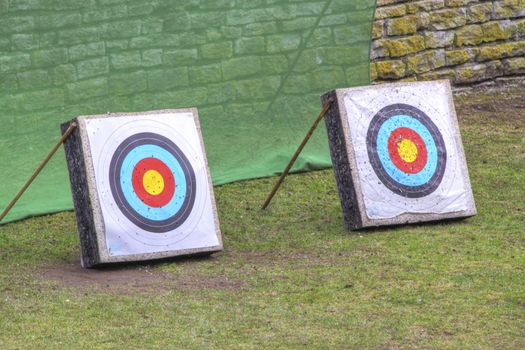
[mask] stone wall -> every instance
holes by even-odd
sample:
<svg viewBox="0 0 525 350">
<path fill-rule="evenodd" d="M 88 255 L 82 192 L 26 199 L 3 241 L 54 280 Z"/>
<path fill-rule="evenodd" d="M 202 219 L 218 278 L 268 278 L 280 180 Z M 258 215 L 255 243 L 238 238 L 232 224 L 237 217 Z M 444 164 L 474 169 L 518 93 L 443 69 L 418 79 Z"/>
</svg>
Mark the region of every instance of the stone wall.
<svg viewBox="0 0 525 350">
<path fill-rule="evenodd" d="M 271 1 L 197 0 L 188 1 L 148 0 L 0 0 L 0 109 L 14 113 L 76 105 L 85 101 L 109 110 L 139 110 L 177 105 L 206 107 L 218 106 L 234 100 L 246 102 L 245 111 L 253 109 L 253 101 L 270 101 L 283 94 L 304 95 L 306 91 L 318 95 L 332 86 L 347 86 L 349 77 L 360 82 L 368 80 L 368 32 L 373 2 L 366 0 L 338 1 L 310 1 L 284 0 Z M 84 113 L 98 112 L 80 106 Z"/>
<path fill-rule="evenodd" d="M 44 150 L 57 139 L 58 125 L 78 115 L 193 107 L 198 108 L 208 159 L 215 184 L 274 174 L 282 170 L 304 136 L 304 129 L 319 112 L 319 96 L 332 88 L 367 84 L 369 80 L 370 31 L 374 13 L 374 1 L 368 0 L 13 0 L 0 0 L 0 153 L 2 177 L 24 181 L 19 175 L 30 173 L 43 156 L 34 150 Z M 293 169 L 313 169 L 329 166 L 325 134 L 315 133 Z M 63 161 L 56 157 L 57 170 L 47 167 L 37 181 L 47 184 L 46 197 L 57 196 L 51 185 L 68 183 Z M 40 202 L 25 194 L 18 208 Z M 14 181 L 10 186 L 15 189 L 23 184 Z M 24 159 L 24 165 L 15 165 L 16 159 Z M 65 191 L 57 197 L 70 198 Z M 70 206 L 68 199 L 62 208 Z"/>
<path fill-rule="evenodd" d="M 411 81 L 449 78 L 454 85 L 470 84 L 494 79 L 498 77 L 507 77 L 525 74 L 525 0 L 423 0 L 417 1 L 395 0 L 377 0 L 377 6 L 373 28 L 371 79 L 377 82 L 397 80 Z"/>
</svg>

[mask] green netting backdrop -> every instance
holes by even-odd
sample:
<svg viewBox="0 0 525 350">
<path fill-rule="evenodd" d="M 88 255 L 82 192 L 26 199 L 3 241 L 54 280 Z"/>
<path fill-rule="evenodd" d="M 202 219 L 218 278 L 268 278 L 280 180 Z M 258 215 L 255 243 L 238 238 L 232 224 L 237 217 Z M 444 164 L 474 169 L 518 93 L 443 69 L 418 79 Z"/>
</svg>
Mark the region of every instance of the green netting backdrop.
<svg viewBox="0 0 525 350">
<path fill-rule="evenodd" d="M 198 107 L 213 184 L 273 175 L 281 172 L 320 110 L 319 95 L 331 89 L 369 84 L 369 49 L 375 2 L 370 0 L 332 0 L 328 1 L 266 0 L 0 0 L 0 177 L 0 210 L 5 207 L 59 137 L 59 124 L 80 115 L 175 108 Z M 71 209 L 72 203 L 64 152 L 60 150 L 9 214 L 3 223 L 33 215 Z M 331 166 L 324 127 L 320 127 L 294 166 L 294 171 L 324 168 Z"/>
</svg>

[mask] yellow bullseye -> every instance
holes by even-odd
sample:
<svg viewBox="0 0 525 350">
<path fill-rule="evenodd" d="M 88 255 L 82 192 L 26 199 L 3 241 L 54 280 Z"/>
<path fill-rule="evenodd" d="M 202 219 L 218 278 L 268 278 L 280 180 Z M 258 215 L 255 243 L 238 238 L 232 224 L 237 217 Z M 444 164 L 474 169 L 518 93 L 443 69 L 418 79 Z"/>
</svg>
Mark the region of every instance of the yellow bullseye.
<svg viewBox="0 0 525 350">
<path fill-rule="evenodd" d="M 398 141 L 397 147 L 398 153 L 402 160 L 403 160 L 408 163 L 410 163 L 414 162 L 417 158 L 418 154 L 418 150 L 416 145 L 411 140 L 407 139 L 402 139 L 399 143 Z"/>
<path fill-rule="evenodd" d="M 143 180 L 143 185 L 146 192 L 151 195 L 158 195 L 163 192 L 164 186 L 164 180 L 161 174 L 154 170 L 149 170 L 144 173 Z"/>
</svg>

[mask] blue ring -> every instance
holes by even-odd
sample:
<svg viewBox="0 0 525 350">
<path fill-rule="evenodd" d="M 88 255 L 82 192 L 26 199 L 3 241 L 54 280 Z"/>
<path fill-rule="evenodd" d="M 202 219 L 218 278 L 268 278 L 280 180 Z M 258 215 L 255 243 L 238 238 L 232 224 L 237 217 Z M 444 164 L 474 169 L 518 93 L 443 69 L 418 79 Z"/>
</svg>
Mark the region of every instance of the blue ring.
<svg viewBox="0 0 525 350">
<path fill-rule="evenodd" d="M 127 154 L 123 161 L 120 173 L 120 182 L 123 193 L 130 206 L 139 214 L 151 220 L 160 221 L 165 220 L 176 214 L 181 208 L 186 196 L 186 179 L 179 163 L 173 155 L 159 146 L 147 144 L 136 147 Z M 164 206 L 159 208 L 149 206 L 142 202 L 134 191 L 132 181 L 132 174 L 135 167 L 140 160 L 151 157 L 158 159 L 165 163 L 173 174 L 176 186 L 173 198 Z"/>
<path fill-rule="evenodd" d="M 391 117 L 382 124 L 377 135 L 377 152 L 382 165 L 387 173 L 396 181 L 407 186 L 420 186 L 428 182 L 432 177 L 436 169 L 438 161 L 437 149 L 433 137 L 425 126 L 420 122 L 414 118 L 406 115 L 396 115 Z M 427 149 L 427 161 L 424 168 L 419 172 L 415 174 L 405 173 L 395 166 L 390 157 L 388 149 L 388 141 L 391 134 L 394 130 L 401 127 L 405 127 L 414 130 L 423 140 Z"/>
</svg>

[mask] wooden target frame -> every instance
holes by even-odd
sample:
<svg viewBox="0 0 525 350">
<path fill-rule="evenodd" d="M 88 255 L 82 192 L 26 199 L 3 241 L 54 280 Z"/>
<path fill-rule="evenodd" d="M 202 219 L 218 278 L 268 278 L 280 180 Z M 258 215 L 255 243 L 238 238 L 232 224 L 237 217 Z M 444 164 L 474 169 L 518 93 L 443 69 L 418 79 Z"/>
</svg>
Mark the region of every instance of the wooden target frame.
<svg viewBox="0 0 525 350">
<path fill-rule="evenodd" d="M 365 227 L 411 223 L 474 216 L 476 211 L 452 95 L 448 80 L 426 82 L 398 83 L 334 90 L 322 96 L 322 102 L 333 101 L 325 119 L 334 171 L 338 187 L 346 225 L 351 230 Z"/>
<path fill-rule="evenodd" d="M 212 185 L 201 134 L 197 109 L 164 110 L 139 113 L 124 113 L 88 116 L 81 116 L 61 126 L 63 134 L 74 121 L 78 126 L 64 144 L 70 177 L 80 239 L 82 266 L 89 267 L 112 263 L 152 260 L 185 255 L 208 254 L 222 250 L 222 241 Z"/>
</svg>

